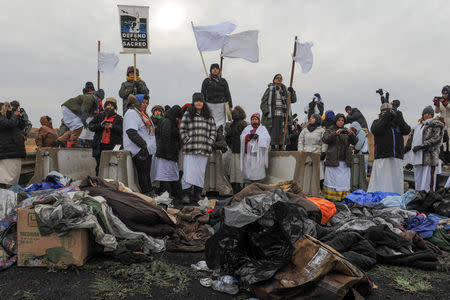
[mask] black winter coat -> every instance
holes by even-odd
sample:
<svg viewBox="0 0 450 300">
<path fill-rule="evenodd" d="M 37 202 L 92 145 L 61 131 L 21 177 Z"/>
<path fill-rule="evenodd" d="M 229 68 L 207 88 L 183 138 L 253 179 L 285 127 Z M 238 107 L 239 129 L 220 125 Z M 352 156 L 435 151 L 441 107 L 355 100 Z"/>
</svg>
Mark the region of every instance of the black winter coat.
<svg viewBox="0 0 450 300">
<path fill-rule="evenodd" d="M 101 149 L 100 147 L 104 128 L 100 125 L 105 118 L 105 112 L 100 113 L 95 115 L 93 119 L 88 126 L 91 131 L 95 133 L 93 139 L 93 157 L 99 156 L 101 153 Z M 115 117 L 112 125 L 110 141 L 107 148 L 112 150 L 116 144 L 123 145 L 123 118 L 119 115 L 115 114 Z"/>
<path fill-rule="evenodd" d="M 180 149 L 181 149 L 181 137 L 178 122 L 176 118 L 182 116 L 182 112 L 181 108 L 177 106 L 172 108 L 169 110 L 156 128 L 155 134 L 157 147 L 156 156 L 157 157 L 172 161 L 178 161 Z"/>
<path fill-rule="evenodd" d="M 374 135 L 375 149 L 374 147 L 375 155 L 375 159 L 387 158 L 392 157 L 403 159 L 404 153 L 404 140 L 403 136 L 409 134 L 411 130 L 410 126 L 405 121 L 401 112 L 397 111 L 396 113 L 388 112 L 372 123 L 371 131 Z"/>
<path fill-rule="evenodd" d="M 315 112 L 315 107 L 316 105 L 319 111 L 319 115 L 322 116 L 324 112 L 324 103 L 322 102 L 315 102 L 313 99 L 308 105 L 308 120 Z"/>
<path fill-rule="evenodd" d="M 203 80 L 201 91 L 207 103 L 213 103 L 215 104 L 228 102 L 230 107 L 232 107 L 232 100 L 227 81 L 223 78 L 210 78 L 210 77 Z"/>
<path fill-rule="evenodd" d="M 361 112 L 356 108 L 352 108 L 352 112 L 347 116 L 346 123 L 351 123 L 355 121 L 359 123 L 360 124 L 362 128 L 368 128 L 367 122 L 365 118 Z"/>
<path fill-rule="evenodd" d="M 227 145 L 232 149 L 232 153 L 240 153 L 240 137 L 242 132 L 248 124 L 245 120 L 246 118 L 246 114 L 244 110 L 240 106 L 236 106 L 232 112 L 232 116 L 233 120 L 229 128 L 226 133 L 226 141 Z"/>
<path fill-rule="evenodd" d="M 0 115 L 0 159 L 22 158 L 26 158 L 25 143 L 24 136 L 22 131 L 26 124 L 24 120 L 20 117 L 13 114 L 10 118 Z"/>
</svg>

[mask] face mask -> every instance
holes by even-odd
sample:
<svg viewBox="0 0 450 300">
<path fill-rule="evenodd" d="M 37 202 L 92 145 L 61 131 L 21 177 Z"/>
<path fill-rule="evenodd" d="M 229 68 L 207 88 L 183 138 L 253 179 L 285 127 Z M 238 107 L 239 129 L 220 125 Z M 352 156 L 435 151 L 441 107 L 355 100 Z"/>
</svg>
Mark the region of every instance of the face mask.
<svg viewBox="0 0 450 300">
<path fill-rule="evenodd" d="M 159 116 L 155 116 L 156 119 L 161 119 L 162 117 L 160 114 Z"/>
</svg>

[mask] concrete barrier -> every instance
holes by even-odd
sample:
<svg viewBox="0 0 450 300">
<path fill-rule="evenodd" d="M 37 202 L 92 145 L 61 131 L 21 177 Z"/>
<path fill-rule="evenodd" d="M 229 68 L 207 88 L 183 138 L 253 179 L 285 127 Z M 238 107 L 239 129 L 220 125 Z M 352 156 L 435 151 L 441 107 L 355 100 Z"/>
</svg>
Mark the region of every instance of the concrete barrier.
<svg viewBox="0 0 450 300">
<path fill-rule="evenodd" d="M 36 154 L 34 177 L 31 178 L 30 183 L 35 183 L 42 182 L 51 171 L 56 171 L 74 180 L 81 180 L 89 176 L 95 176 L 95 170 L 96 162 L 92 155 L 92 149 L 84 148 L 38 148 Z"/>
<path fill-rule="evenodd" d="M 107 151 L 102 151 L 99 169 L 99 177 L 107 179 L 111 179 L 122 182 L 126 186 L 135 191 L 140 191 L 140 190 L 137 178 L 137 174 L 133 164 L 131 154 L 127 151 L 115 151 L 109 150 Z"/>
<path fill-rule="evenodd" d="M 267 170 L 267 176 L 264 183 L 273 184 L 291 180 L 297 183 L 302 189 L 305 194 L 315 196 L 320 196 L 320 155 L 312 153 L 292 151 L 271 151 L 269 154 L 269 166 Z"/>
</svg>

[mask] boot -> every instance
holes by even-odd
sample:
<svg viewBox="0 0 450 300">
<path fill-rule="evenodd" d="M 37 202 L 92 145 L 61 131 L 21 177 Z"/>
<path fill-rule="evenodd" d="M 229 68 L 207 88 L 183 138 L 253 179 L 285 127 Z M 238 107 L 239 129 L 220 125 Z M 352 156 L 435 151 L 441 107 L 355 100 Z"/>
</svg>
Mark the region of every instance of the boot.
<svg viewBox="0 0 450 300">
<path fill-rule="evenodd" d="M 189 188 L 182 191 L 182 196 L 181 203 L 184 204 L 190 204 L 191 200 L 191 196 L 192 188 Z"/>
<path fill-rule="evenodd" d="M 170 193 L 174 200 L 174 203 L 178 203 L 181 201 L 182 193 L 181 189 L 181 185 L 179 181 L 169 182 L 170 188 Z"/>
<path fill-rule="evenodd" d="M 203 188 L 196 186 L 194 186 L 194 195 L 193 197 L 195 202 L 196 202 L 202 199 L 203 198 L 201 194 L 202 194 L 202 192 Z"/>
</svg>

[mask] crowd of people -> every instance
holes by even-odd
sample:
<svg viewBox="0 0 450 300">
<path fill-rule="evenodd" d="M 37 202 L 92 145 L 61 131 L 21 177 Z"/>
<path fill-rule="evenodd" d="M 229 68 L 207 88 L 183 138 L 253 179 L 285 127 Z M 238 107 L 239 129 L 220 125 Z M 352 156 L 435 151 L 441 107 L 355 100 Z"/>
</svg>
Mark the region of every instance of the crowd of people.
<svg viewBox="0 0 450 300">
<path fill-rule="evenodd" d="M 205 183 L 205 174 L 210 156 L 216 155 L 216 159 L 223 159 L 222 153 L 227 153 L 226 176 L 236 194 L 247 184 L 262 181 L 266 178 L 269 151 L 295 151 L 316 153 L 320 158 L 320 177 L 323 197 L 333 200 L 342 200 L 351 190 L 351 169 L 354 156 L 362 158 L 366 172 L 369 151 L 368 134 L 372 133 L 374 137 L 374 160 L 367 192 L 377 191 L 403 193 L 403 167 L 414 169 L 416 189 L 428 191 L 436 189 L 436 177 L 441 171 L 441 166 L 448 150 L 442 150 L 442 144 L 448 141 L 448 128 L 450 120 L 449 92 L 450 86 L 442 88 L 442 96 L 433 98 L 433 106 L 424 107 L 420 120 L 412 129 L 403 118 L 399 100 L 389 101 L 389 94 L 379 90 L 381 98 L 380 114 L 370 127 L 362 112 L 356 107 L 346 106 L 344 114 L 325 109 L 324 101 L 319 93 L 315 93 L 311 101 L 304 108 L 304 118 L 301 122 L 288 106 L 298 100 L 294 88 L 284 86 L 282 74 L 276 74 L 262 96 L 260 105 L 261 113 L 255 112 L 250 115 L 250 123 L 246 122 L 247 114 L 241 106 L 233 107 L 229 85 L 221 75 L 219 64 L 211 64 L 209 77 L 203 81 L 200 92 L 193 93 L 191 102 L 183 105 L 165 106 L 155 105 L 150 109 L 150 92 L 145 82 L 140 78 L 139 70 L 131 66 L 127 68 L 126 81 L 122 83 L 119 94 L 123 104 L 123 116 L 118 114 L 118 101 L 112 97 L 105 98 L 105 92 L 101 89 L 96 90 L 91 82 L 86 83 L 82 94 L 67 100 L 61 105 L 62 115 L 61 125 L 58 131 L 53 128 L 52 118 L 45 116 L 40 117 L 41 126 L 36 139 L 36 147 L 90 147 L 96 162 L 96 171 L 98 175 L 102 151 L 120 148 L 130 152 L 137 172 L 141 192 L 150 196 L 166 191 L 174 198 L 185 204 L 199 200 Z M 26 155 L 24 142 L 31 126 L 26 113 L 17 101 L 2 103 L 0 111 L 0 184 L 4 186 L 16 184 L 20 174 L 21 160 Z M 158 182 L 159 188 L 155 189 L 153 182 Z"/>
</svg>

